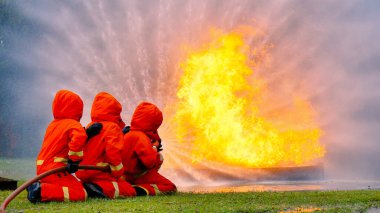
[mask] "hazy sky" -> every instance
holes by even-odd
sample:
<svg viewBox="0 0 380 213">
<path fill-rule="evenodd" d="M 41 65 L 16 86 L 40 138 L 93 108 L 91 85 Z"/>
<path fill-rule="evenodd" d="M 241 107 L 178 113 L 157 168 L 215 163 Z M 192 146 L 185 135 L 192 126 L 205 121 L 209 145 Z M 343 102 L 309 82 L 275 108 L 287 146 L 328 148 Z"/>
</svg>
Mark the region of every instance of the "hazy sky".
<svg viewBox="0 0 380 213">
<path fill-rule="evenodd" d="M 351 178 L 380 178 L 380 30 L 380 2 L 376 0 L 350 1 L 336 0 L 306 1 L 301 0 L 259 1 L 244 0 L 166 1 L 145 0 L 127 1 L 77 1 L 40 0 L 36 1 L 1 1 L 7 11 L 1 20 L 0 43 L 2 62 L 6 62 L 1 71 L 4 76 L 1 80 L 1 141 L 9 151 L 0 151 L 0 155 L 35 156 L 39 149 L 46 126 L 51 119 L 51 102 L 56 91 L 63 88 L 74 90 L 85 100 L 85 112 L 82 121 L 83 126 L 89 122 L 89 112 L 93 97 L 100 91 L 108 91 L 123 103 L 123 118 L 128 122 L 135 106 L 142 100 L 150 100 L 163 108 L 175 94 L 178 76 L 182 72 L 177 65 L 182 56 L 181 46 L 201 43 L 210 27 L 222 29 L 227 31 L 241 25 L 250 25 L 261 28 L 265 33 L 264 42 L 272 43 L 275 47 L 271 50 L 272 66 L 257 71 L 269 77 L 270 86 L 274 86 L 285 77 L 293 78 L 295 82 L 286 86 L 291 91 L 307 88 L 308 99 L 319 114 L 318 120 L 324 132 L 321 142 L 326 145 L 327 153 L 325 164 L 328 177 Z"/>
</svg>

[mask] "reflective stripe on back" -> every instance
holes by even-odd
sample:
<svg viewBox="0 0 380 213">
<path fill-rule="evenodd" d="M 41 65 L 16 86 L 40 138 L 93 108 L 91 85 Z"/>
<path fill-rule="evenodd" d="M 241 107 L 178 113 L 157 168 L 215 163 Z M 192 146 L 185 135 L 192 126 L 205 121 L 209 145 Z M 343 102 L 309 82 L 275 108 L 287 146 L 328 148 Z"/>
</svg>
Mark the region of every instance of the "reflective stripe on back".
<svg viewBox="0 0 380 213">
<path fill-rule="evenodd" d="M 36 163 L 37 166 L 39 166 L 43 164 L 44 160 L 37 160 Z"/>
</svg>

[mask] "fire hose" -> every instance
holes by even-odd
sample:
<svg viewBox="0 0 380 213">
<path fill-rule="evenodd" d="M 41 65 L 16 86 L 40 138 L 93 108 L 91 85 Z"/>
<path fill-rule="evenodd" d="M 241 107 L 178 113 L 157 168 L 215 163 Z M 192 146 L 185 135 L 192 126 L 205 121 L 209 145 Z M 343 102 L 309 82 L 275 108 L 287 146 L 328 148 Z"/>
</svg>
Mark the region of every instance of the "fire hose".
<svg viewBox="0 0 380 213">
<path fill-rule="evenodd" d="M 14 191 L 6 198 L 2 204 L 0 209 L 0 213 L 5 213 L 5 210 L 8 204 L 19 194 L 25 189 L 32 184 L 45 177 L 59 172 L 63 172 L 67 170 L 66 165 L 62 167 L 56 168 L 45 172 L 31 179 L 23 184 Z M 97 170 L 105 172 L 109 172 L 110 171 L 110 167 L 105 167 L 86 165 L 79 165 L 78 169 L 89 170 Z"/>
</svg>

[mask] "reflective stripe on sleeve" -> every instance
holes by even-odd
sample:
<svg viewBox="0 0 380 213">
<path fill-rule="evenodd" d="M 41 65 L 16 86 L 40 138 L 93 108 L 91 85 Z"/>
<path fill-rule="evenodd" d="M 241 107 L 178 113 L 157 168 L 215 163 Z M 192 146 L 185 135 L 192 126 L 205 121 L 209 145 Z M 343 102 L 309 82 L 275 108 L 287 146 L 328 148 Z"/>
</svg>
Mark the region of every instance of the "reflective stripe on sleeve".
<svg viewBox="0 0 380 213">
<path fill-rule="evenodd" d="M 36 163 L 37 166 L 39 166 L 43 164 L 44 160 L 37 160 Z"/>
<path fill-rule="evenodd" d="M 69 191 L 68 187 L 62 187 L 63 191 L 64 199 L 64 201 L 69 201 Z"/>
<path fill-rule="evenodd" d="M 54 162 L 56 162 L 67 163 L 68 161 L 68 159 L 67 158 L 59 157 L 54 157 Z"/>
<path fill-rule="evenodd" d="M 118 171 L 122 169 L 123 168 L 123 164 L 121 162 L 120 164 L 116 166 L 110 165 L 111 171 Z"/>
<path fill-rule="evenodd" d="M 69 150 L 68 155 L 70 156 L 74 156 L 83 157 L 83 151 L 76 152 Z"/>
<path fill-rule="evenodd" d="M 117 182 L 112 181 L 112 183 L 115 189 L 114 198 L 118 198 L 119 196 L 119 187 L 117 183 Z"/>
<path fill-rule="evenodd" d="M 109 164 L 104 162 L 100 162 L 96 164 L 96 166 L 105 167 L 109 165 Z"/>
</svg>

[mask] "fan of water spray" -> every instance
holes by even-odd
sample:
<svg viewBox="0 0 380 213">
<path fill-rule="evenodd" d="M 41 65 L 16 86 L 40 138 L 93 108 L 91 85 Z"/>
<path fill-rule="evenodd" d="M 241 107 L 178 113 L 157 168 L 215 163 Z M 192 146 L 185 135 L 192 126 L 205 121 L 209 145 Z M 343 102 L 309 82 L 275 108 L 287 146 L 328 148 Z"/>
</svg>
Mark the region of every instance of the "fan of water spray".
<svg viewBox="0 0 380 213">
<path fill-rule="evenodd" d="M 212 176 L 205 170 L 235 178 L 244 178 L 241 167 L 248 168 L 310 165 L 330 151 L 328 144 L 340 144 L 346 132 L 340 123 L 350 124 L 342 114 L 350 110 L 341 110 L 339 99 L 342 103 L 354 103 L 353 99 L 341 95 L 342 81 L 354 84 L 353 78 L 347 76 L 343 63 L 337 63 L 331 55 L 339 55 L 341 60 L 360 57 L 345 57 L 349 51 L 329 50 L 330 46 L 336 44 L 331 38 L 340 38 L 342 34 L 335 31 L 329 34 L 326 29 L 335 29 L 342 20 L 326 12 L 318 3 L 302 3 L 295 1 L 267 2 L 233 1 L 36 1 L 32 3 L 16 3 L 21 12 L 39 27 L 39 40 L 32 44 L 32 52 L 14 54 L 18 62 L 33 70 L 35 90 L 38 94 L 30 97 L 52 97 L 57 90 L 64 88 L 77 92 L 84 99 L 85 109 L 82 124 L 89 123 L 89 111 L 94 95 L 100 91 L 106 91 L 114 95 L 123 105 L 123 119 L 128 122 L 134 109 L 140 101 L 146 100 L 156 103 L 164 112 L 164 124 L 159 130 L 164 140 L 164 155 L 166 160 L 162 171 L 176 180 L 212 180 Z M 354 6 L 330 2 L 322 5 L 340 9 L 342 14 Z M 28 103 L 44 110 L 50 104 L 50 100 L 44 102 L 32 99 Z M 351 43 L 343 39 L 340 47 Z M 40 140 L 33 144 L 39 146 Z M 174 167 L 178 173 L 172 172 Z"/>
<path fill-rule="evenodd" d="M 320 130 L 316 123 L 314 110 L 306 99 L 308 93 L 301 93 L 301 89 L 295 90 L 290 94 L 274 92 L 266 82 L 270 80 L 255 73 L 253 69 L 268 66 L 269 54 L 271 45 L 262 29 L 252 27 L 256 22 L 251 20 L 241 21 L 241 17 L 246 16 L 243 5 L 235 6 L 236 10 L 227 15 L 224 11 L 210 11 L 211 3 L 201 3 L 197 6 L 190 2 L 182 6 L 177 5 L 174 1 L 161 2 L 148 6 L 142 2 L 134 1 L 128 3 L 86 2 L 69 1 L 44 5 L 50 10 L 34 9 L 40 12 L 28 11 L 49 29 L 44 35 L 35 56 L 39 61 L 38 66 L 47 72 L 40 81 L 52 93 L 61 87 L 71 89 L 84 96 L 87 111 L 96 92 L 104 90 L 111 93 L 121 101 L 124 107 L 123 118 L 128 120 L 135 106 L 141 101 L 146 100 L 156 103 L 166 112 L 164 125 L 160 130 L 165 142 L 165 154 L 167 158 L 164 168 L 177 170 L 179 174 L 188 173 L 193 180 L 205 180 L 204 171 L 209 170 L 228 174 L 234 176 L 230 171 L 240 167 L 253 168 L 308 165 L 315 159 L 323 157 L 324 149 L 319 142 Z M 224 15 L 229 24 L 201 15 L 209 16 L 214 13 Z M 173 20 L 178 6 L 183 10 L 184 21 Z M 232 167 L 227 171 L 223 171 L 214 164 Z M 35 60 L 26 59 L 30 64 L 35 65 Z M 88 117 L 84 116 L 84 123 L 88 122 Z M 281 85 L 283 81 L 274 82 Z M 246 22 L 246 27 L 240 24 Z M 222 7 L 228 7 L 227 3 Z"/>
</svg>

